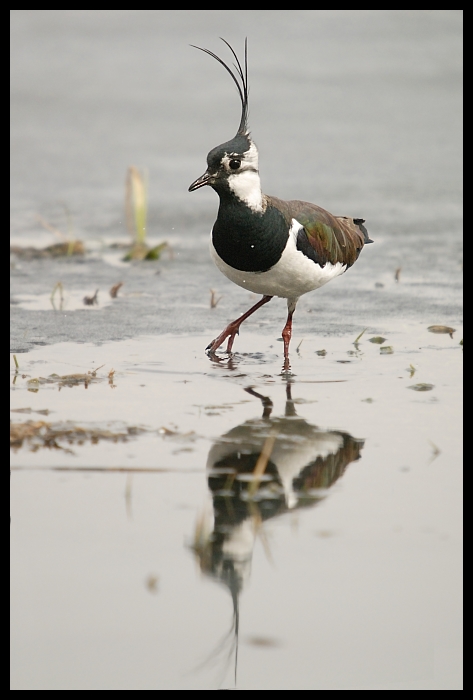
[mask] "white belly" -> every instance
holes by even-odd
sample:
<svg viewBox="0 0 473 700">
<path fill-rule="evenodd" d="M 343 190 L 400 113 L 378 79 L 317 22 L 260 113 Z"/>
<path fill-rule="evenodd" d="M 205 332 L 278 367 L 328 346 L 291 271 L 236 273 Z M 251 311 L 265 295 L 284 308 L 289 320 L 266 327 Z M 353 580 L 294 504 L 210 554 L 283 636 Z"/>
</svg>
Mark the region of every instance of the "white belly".
<svg viewBox="0 0 473 700">
<path fill-rule="evenodd" d="M 293 225 L 289 234 L 288 242 L 279 261 L 270 269 L 264 272 L 247 272 L 233 269 L 220 258 L 212 243 L 212 235 L 210 241 L 210 250 L 212 258 L 221 272 L 234 283 L 254 293 L 292 299 L 296 299 L 306 293 L 322 286 L 346 270 L 346 265 L 338 262 L 334 264 L 326 263 L 323 268 L 310 259 L 297 249 L 296 244 L 297 231 L 302 227 L 300 223 L 293 219 Z"/>
</svg>

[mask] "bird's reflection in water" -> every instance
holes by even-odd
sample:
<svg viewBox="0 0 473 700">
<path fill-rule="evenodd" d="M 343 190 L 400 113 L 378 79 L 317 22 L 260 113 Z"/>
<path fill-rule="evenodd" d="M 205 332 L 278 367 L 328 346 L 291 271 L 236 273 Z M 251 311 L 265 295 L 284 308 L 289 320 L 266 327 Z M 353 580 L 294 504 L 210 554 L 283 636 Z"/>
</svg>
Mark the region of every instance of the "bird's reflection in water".
<svg viewBox="0 0 473 700">
<path fill-rule="evenodd" d="M 287 512 L 315 505 L 326 496 L 328 490 L 344 472 L 348 465 L 359 458 L 364 441 L 354 438 L 346 432 L 320 429 L 297 416 L 291 393 L 291 382 L 286 384 L 286 404 L 284 416 L 271 417 L 273 405 L 270 399 L 249 388 L 245 390 L 262 401 L 263 417 L 244 422 L 219 438 L 210 449 L 207 462 L 208 484 L 211 500 L 208 510 L 200 519 L 196 527 L 194 549 L 203 572 L 226 586 L 231 595 L 233 603 L 233 617 L 231 629 L 212 654 L 208 662 L 223 663 L 226 672 L 228 663 L 234 658 L 236 684 L 239 620 L 239 595 L 250 575 L 252 554 L 256 538 L 259 534 L 265 544 L 261 526 L 264 521 Z"/>
</svg>

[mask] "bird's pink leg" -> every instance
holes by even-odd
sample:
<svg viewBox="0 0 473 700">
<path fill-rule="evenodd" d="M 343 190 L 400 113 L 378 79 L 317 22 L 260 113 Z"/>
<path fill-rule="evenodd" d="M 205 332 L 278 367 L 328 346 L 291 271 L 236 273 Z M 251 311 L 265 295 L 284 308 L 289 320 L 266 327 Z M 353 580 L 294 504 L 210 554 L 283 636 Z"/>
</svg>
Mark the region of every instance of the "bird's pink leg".
<svg viewBox="0 0 473 700">
<path fill-rule="evenodd" d="M 284 360 L 283 371 L 290 371 L 289 352 L 289 346 L 292 334 L 292 319 L 294 311 L 289 311 L 286 323 L 284 328 L 282 332 L 282 336 L 284 344 Z"/>
<path fill-rule="evenodd" d="M 228 340 L 226 352 L 230 353 L 231 352 L 235 336 L 238 334 L 240 326 L 244 321 L 258 309 L 272 299 L 272 296 L 265 295 L 265 296 L 240 317 L 228 325 L 220 335 L 207 346 L 206 351 L 213 354 L 225 341 L 228 337 Z"/>
</svg>

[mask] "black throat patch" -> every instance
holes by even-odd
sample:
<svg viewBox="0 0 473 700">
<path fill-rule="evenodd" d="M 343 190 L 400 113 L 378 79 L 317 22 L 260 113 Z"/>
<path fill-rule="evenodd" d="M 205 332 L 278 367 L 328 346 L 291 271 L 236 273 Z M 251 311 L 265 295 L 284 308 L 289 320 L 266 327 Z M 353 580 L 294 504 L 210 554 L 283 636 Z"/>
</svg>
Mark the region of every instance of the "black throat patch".
<svg viewBox="0 0 473 700">
<path fill-rule="evenodd" d="M 289 232 L 289 228 L 282 214 L 274 207 L 270 206 L 262 213 L 253 212 L 248 206 L 233 196 L 221 196 L 218 216 L 212 231 L 212 241 L 215 249 L 221 259 L 232 268 L 247 272 L 263 272 L 269 270 L 278 262 L 287 243 Z"/>
</svg>

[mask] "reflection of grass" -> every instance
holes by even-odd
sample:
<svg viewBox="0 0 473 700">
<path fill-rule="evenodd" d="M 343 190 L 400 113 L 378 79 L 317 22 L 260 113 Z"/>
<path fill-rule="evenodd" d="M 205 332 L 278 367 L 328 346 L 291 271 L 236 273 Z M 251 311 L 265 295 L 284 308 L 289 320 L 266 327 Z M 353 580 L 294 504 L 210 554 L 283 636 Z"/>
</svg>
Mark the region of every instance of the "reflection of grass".
<svg viewBox="0 0 473 700">
<path fill-rule="evenodd" d="M 248 491 L 249 498 L 253 498 L 261 482 L 261 478 L 265 471 L 269 460 L 279 431 L 276 429 L 272 429 L 269 435 L 266 439 L 253 471 L 254 480 L 250 484 Z"/>
<path fill-rule="evenodd" d="M 130 166 L 127 173 L 125 202 L 127 225 L 130 233 L 133 238 L 133 243 L 131 248 L 124 258 L 125 261 L 136 260 L 155 260 L 159 258 L 163 249 L 167 247 L 167 243 L 164 242 L 150 249 L 146 244 L 146 233 L 148 209 L 148 181 L 147 170 L 142 173 L 134 166 Z"/>
</svg>

